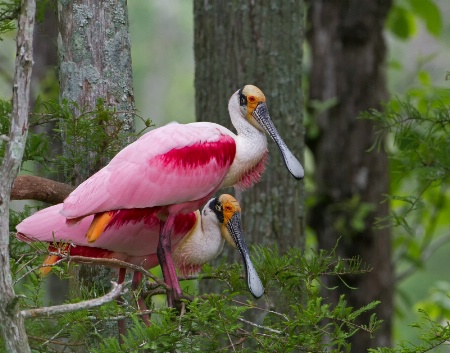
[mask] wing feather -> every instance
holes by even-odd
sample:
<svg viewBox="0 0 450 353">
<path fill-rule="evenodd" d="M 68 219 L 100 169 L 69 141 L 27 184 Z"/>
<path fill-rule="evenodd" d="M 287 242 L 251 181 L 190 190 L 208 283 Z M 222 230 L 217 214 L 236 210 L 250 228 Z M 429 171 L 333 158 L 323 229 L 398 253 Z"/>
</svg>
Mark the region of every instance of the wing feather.
<svg viewBox="0 0 450 353">
<path fill-rule="evenodd" d="M 41 241 L 51 243 L 71 243 L 75 245 L 100 248 L 130 256 L 144 256 L 155 254 L 158 243 L 160 226 L 156 213 L 157 209 L 140 210 L 123 210 L 117 211 L 109 225 L 99 239 L 90 245 L 85 237 L 93 217 L 92 215 L 84 218 L 78 223 L 72 226 L 68 225 L 64 216 L 60 214 L 62 203 L 37 212 L 23 221 L 16 227 L 18 238 L 26 242 L 35 241 Z M 194 226 L 199 213 L 193 213 L 176 215 L 175 224 L 172 236 L 172 243 L 174 247 Z"/>
<path fill-rule="evenodd" d="M 84 182 L 64 200 L 63 215 L 69 218 L 77 218 L 95 213 L 118 209 L 141 208 L 172 205 L 202 199 L 209 196 L 218 189 L 227 173 L 234 159 L 236 151 L 236 144 L 232 133 L 219 125 L 210 123 L 194 123 L 190 124 L 171 124 L 152 131 L 144 135 L 138 140 L 125 148 L 114 157 L 109 164 Z"/>
</svg>

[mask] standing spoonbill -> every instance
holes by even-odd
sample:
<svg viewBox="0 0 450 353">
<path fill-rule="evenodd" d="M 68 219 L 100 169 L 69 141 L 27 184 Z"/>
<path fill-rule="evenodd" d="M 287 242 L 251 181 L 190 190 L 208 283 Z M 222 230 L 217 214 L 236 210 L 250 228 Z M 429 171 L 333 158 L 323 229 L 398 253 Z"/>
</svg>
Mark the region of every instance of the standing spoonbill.
<svg viewBox="0 0 450 353">
<path fill-rule="evenodd" d="M 231 95 L 228 107 L 231 120 L 237 131 L 237 135 L 220 125 L 214 123 L 200 122 L 188 124 L 170 124 L 149 132 L 119 152 L 109 164 L 77 187 L 64 201 L 62 213 L 71 223 L 90 215 L 95 215 L 87 234 L 88 241 L 92 242 L 98 238 L 110 221 L 114 210 L 158 207 L 157 215 L 160 222 L 160 233 L 157 254 L 166 282 L 172 290 L 168 292 L 168 305 L 173 306 L 174 300 L 178 300 L 181 295 L 181 289 L 176 274 L 171 252 L 171 234 L 177 214 L 189 213 L 199 208 L 220 188 L 232 186 L 244 189 L 259 181 L 264 169 L 268 154 L 265 130 L 279 146 L 286 167 L 297 180 L 303 178 L 304 170 L 300 163 L 288 149 L 271 121 L 262 91 L 255 86 L 248 85 Z"/>
</svg>

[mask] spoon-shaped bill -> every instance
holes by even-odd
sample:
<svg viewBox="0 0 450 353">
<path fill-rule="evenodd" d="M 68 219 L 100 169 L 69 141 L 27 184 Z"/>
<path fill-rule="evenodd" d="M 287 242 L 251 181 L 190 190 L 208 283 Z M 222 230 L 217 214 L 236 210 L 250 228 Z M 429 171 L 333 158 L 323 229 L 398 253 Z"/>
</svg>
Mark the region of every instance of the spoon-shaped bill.
<svg viewBox="0 0 450 353">
<path fill-rule="evenodd" d="M 267 106 L 264 102 L 260 102 L 253 112 L 253 116 L 258 122 L 267 132 L 278 146 L 283 157 L 284 162 L 287 168 L 292 175 L 297 179 L 302 179 L 304 176 L 304 170 L 301 164 L 296 157 L 292 154 L 276 129 L 269 115 Z"/>
<path fill-rule="evenodd" d="M 239 212 L 235 212 L 226 226 L 236 245 L 243 258 L 246 274 L 247 284 L 250 291 L 252 295 L 256 298 L 260 298 L 264 293 L 264 288 L 260 279 L 251 261 L 243 234 L 241 217 Z"/>
</svg>

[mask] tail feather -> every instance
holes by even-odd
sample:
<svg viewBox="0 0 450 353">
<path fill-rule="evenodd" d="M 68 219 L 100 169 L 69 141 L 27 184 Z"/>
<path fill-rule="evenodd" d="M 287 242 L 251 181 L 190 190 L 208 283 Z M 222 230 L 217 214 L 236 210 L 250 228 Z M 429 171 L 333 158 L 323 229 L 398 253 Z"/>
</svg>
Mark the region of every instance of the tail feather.
<svg viewBox="0 0 450 353">
<path fill-rule="evenodd" d="M 107 212 L 100 213 L 95 215 L 93 220 L 87 232 L 86 237 L 89 243 L 92 243 L 96 241 L 102 234 L 105 230 L 112 218 L 114 214 L 114 212 L 109 211 Z"/>
<path fill-rule="evenodd" d="M 60 256 L 56 255 L 48 255 L 45 259 L 42 265 L 46 267 L 41 267 L 39 270 L 39 274 L 41 277 L 45 277 L 51 272 L 52 266 L 50 266 L 57 262 L 60 258 Z"/>
</svg>

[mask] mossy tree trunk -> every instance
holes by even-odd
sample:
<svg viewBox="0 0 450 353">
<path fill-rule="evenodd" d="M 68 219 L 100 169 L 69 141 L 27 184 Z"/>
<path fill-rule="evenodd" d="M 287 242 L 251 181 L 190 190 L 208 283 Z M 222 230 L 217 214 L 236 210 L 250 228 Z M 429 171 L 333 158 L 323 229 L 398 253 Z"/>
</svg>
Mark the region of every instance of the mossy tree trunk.
<svg viewBox="0 0 450 353">
<path fill-rule="evenodd" d="M 345 294 L 349 306 L 359 308 L 374 300 L 382 301 L 376 310 L 377 316 L 385 322 L 372 340 L 366 332 L 360 332 L 351 338 L 352 352 L 366 352 L 368 348 L 390 345 L 393 310 L 393 271 L 391 260 L 390 229 L 374 229 L 374 220 L 388 215 L 388 203 L 382 203 L 384 195 L 389 192 L 387 155 L 382 151 L 367 152 L 375 140 L 374 123 L 356 118 L 360 113 L 372 108 L 381 108 L 381 103 L 387 99 L 387 93 L 384 70 L 386 49 L 383 37 L 384 22 L 392 1 L 354 0 L 344 1 L 310 0 L 309 5 L 309 17 L 310 29 L 307 35 L 311 49 L 310 100 L 336 102 L 331 108 L 317 114 L 314 118 L 318 128 L 318 136 L 308 142 L 315 159 L 316 205 L 311 211 L 310 224 L 317 233 L 320 248 L 331 249 L 340 241 L 336 253 L 344 259 L 359 255 L 373 270 L 368 274 L 344 278 L 346 285 L 337 277 L 324 278 L 326 288 L 339 288 L 325 293 L 324 297 L 336 304 L 340 295 Z M 360 322 L 368 322 L 368 315 L 361 315 Z"/>
<path fill-rule="evenodd" d="M 105 1 L 87 0 L 74 0 L 72 1 L 58 1 L 58 46 L 60 90 L 60 99 L 76 102 L 79 107 L 78 114 L 84 111 L 94 110 L 99 99 L 103 100 L 106 107 L 115 109 L 124 122 L 123 127 L 124 132 L 134 132 L 134 102 L 127 4 L 126 0 L 111 0 Z M 79 278 L 88 286 L 109 288 L 111 275 L 109 270 L 86 265 L 80 267 Z M 66 181 L 77 185 L 82 182 L 104 166 L 87 159 L 83 165 L 77 165 L 74 179 Z M 130 142 L 125 138 L 122 142 L 124 147 Z M 77 287 L 71 286 L 76 291 Z"/>
<path fill-rule="evenodd" d="M 194 0 L 194 28 L 196 112 L 196 120 L 216 122 L 233 130 L 227 108 L 230 96 L 238 89 L 248 84 L 253 84 L 260 88 L 266 96 L 270 114 L 278 130 L 291 150 L 298 158 L 302 160 L 303 146 L 302 85 L 301 80 L 302 68 L 303 16 L 304 7 L 302 1 L 271 1 L 267 0 L 255 2 L 227 1 L 206 1 Z M 243 193 L 242 199 L 244 228 L 249 245 L 277 245 L 282 252 L 292 247 L 302 247 L 304 243 L 304 204 L 303 182 L 295 180 L 285 168 L 280 154 L 274 143 L 269 141 L 269 162 L 261 182 Z"/>
<path fill-rule="evenodd" d="M 123 128 L 126 132 L 134 131 L 134 109 L 135 111 L 133 88 L 127 4 L 126 0 L 111 0 L 105 1 L 87 0 L 74 0 L 72 1 L 58 1 L 58 44 L 60 91 L 60 98 L 69 100 L 77 103 L 81 110 L 94 110 L 98 100 L 102 99 L 107 107 L 115 108 L 125 123 Z M 77 185 L 83 181 L 99 169 L 102 165 L 91 165 L 87 160 L 85 166 L 79 166 L 73 182 Z M 128 141 L 123 141 L 126 146 Z"/>
</svg>

